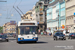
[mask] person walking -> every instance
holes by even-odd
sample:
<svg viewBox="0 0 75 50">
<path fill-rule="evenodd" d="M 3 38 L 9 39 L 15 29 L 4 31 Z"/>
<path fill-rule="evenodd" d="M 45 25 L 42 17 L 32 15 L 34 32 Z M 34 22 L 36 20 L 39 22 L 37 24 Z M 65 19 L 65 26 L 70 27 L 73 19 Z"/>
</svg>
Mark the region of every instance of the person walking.
<svg viewBox="0 0 75 50">
<path fill-rule="evenodd" d="M 41 35 L 43 35 L 43 32 L 41 32 Z"/>
</svg>

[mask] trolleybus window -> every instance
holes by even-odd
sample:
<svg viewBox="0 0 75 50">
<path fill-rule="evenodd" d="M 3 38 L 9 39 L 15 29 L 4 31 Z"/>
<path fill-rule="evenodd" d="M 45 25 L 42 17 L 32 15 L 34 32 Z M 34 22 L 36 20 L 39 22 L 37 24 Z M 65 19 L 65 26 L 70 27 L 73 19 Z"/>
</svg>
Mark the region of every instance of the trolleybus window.
<svg viewBox="0 0 75 50">
<path fill-rule="evenodd" d="M 20 31 L 21 33 L 19 34 L 24 34 L 24 28 L 21 28 Z"/>
<path fill-rule="evenodd" d="M 35 23 L 21 23 L 21 25 L 35 25 Z"/>
<path fill-rule="evenodd" d="M 35 26 L 28 26 L 22 27 L 21 25 L 20 30 L 20 34 L 36 34 L 37 32 L 37 27 Z"/>
</svg>

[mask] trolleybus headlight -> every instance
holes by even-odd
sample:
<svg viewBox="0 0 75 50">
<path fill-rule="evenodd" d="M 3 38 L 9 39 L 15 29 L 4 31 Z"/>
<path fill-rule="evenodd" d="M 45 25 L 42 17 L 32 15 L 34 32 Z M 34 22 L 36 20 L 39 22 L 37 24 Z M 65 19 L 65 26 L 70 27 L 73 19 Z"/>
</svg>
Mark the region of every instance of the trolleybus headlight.
<svg viewBox="0 0 75 50">
<path fill-rule="evenodd" d="M 36 39 L 38 38 L 34 38 L 32 39 Z"/>
<path fill-rule="evenodd" d="M 35 32 L 32 33 L 35 34 Z"/>
<path fill-rule="evenodd" d="M 6 39 L 8 39 L 7 37 Z"/>
<path fill-rule="evenodd" d="M 20 40 L 23 40 L 23 38 L 20 38 Z"/>
</svg>

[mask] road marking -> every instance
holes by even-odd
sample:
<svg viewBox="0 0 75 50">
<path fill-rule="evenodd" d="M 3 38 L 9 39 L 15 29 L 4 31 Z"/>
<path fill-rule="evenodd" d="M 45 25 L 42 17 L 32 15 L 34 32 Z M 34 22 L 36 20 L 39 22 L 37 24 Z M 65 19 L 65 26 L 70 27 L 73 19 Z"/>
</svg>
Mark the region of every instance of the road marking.
<svg viewBox="0 0 75 50">
<path fill-rule="evenodd" d="M 15 41 L 11 41 L 9 42 L 13 42 Z"/>
<path fill-rule="evenodd" d="M 75 40 L 66 40 L 69 41 L 75 41 Z"/>
</svg>

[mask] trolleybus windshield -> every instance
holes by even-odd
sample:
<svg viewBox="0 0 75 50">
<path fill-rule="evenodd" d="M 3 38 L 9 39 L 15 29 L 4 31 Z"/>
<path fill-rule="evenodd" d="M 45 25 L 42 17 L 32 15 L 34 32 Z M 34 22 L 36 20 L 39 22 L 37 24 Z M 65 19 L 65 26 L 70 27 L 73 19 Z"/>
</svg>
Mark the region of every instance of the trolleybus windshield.
<svg viewBox="0 0 75 50">
<path fill-rule="evenodd" d="M 20 29 L 20 34 L 36 34 L 37 32 L 37 26 L 24 26 L 26 27 L 21 26 Z"/>
</svg>

